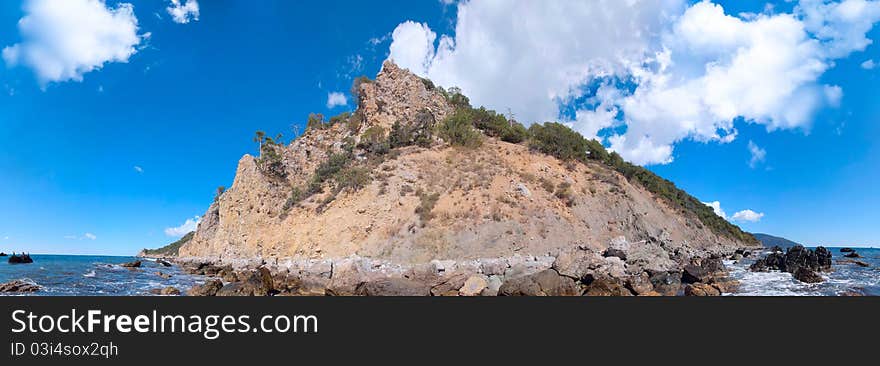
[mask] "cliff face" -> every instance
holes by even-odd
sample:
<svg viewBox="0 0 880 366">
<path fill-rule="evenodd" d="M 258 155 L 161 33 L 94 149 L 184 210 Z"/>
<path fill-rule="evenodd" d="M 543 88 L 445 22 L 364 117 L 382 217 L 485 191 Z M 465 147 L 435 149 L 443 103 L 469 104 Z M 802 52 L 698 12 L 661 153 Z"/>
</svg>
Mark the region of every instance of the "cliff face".
<svg viewBox="0 0 880 366">
<path fill-rule="evenodd" d="M 290 145 L 271 147 L 279 154 L 284 174 L 267 175 L 259 160 L 247 154 L 240 160 L 233 185 L 210 206 L 192 240 L 179 249 L 181 258 L 237 264 L 262 263 L 289 268 L 297 263 L 333 262 L 348 258 L 362 258 L 386 265 L 416 266 L 441 260 L 463 261 L 512 258 L 531 258 L 549 268 L 560 256 L 573 251 L 601 253 L 609 247 L 626 251 L 626 258 L 609 264 L 636 275 L 644 270 L 665 271 L 692 257 L 728 252 L 754 245 L 714 233 L 695 216 L 673 207 L 602 163 L 567 163 L 529 149 L 525 144 L 511 144 L 487 137 L 481 147 L 474 149 L 453 148 L 438 140 L 428 147 L 411 146 L 395 149 L 395 153 L 370 167 L 370 181 L 361 188 L 336 191 L 328 184 L 292 206 L 288 200 L 294 190 L 308 184 L 317 167 L 332 154 L 344 152 L 346 141 L 359 142 L 365 131 L 380 125 L 386 133 L 396 121 L 408 126 L 428 113 L 433 121 L 441 121 L 453 110 L 440 90 L 407 71 L 387 62 L 375 82 L 361 84 L 358 123 L 338 123 L 326 128 L 312 128 Z M 369 157 L 359 149 L 353 150 L 354 162 L 369 161 Z"/>
</svg>

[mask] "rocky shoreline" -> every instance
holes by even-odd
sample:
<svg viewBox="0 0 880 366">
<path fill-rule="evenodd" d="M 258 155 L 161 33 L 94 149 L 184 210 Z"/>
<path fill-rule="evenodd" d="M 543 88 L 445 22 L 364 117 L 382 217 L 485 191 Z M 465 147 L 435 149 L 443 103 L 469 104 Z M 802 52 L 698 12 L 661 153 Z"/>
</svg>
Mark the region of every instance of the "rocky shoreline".
<svg viewBox="0 0 880 366">
<path fill-rule="evenodd" d="M 544 256 L 515 255 L 511 257 L 467 260 L 434 260 L 428 263 L 408 265 L 355 256 L 338 259 L 285 260 L 268 263 L 260 259 L 250 260 L 220 261 L 197 258 L 175 259 L 185 272 L 210 277 L 204 285 L 194 286 L 187 294 L 194 296 L 505 296 L 717 296 L 737 291 L 738 283 L 729 278 L 722 259 L 738 259 L 751 254 L 749 249 L 740 249 L 730 253 L 706 253 L 687 257 L 644 252 L 644 246 L 621 242 L 601 252 L 580 248 Z"/>
</svg>

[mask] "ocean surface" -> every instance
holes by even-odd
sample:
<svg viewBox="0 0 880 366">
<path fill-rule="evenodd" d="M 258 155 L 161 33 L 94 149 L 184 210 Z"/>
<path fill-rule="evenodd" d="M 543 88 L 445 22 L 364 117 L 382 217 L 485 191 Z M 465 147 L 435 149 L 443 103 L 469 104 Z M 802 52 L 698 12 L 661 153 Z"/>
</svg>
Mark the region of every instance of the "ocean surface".
<svg viewBox="0 0 880 366">
<path fill-rule="evenodd" d="M 739 292 L 732 295 L 741 296 L 837 296 L 847 292 L 854 292 L 869 296 L 880 296 L 880 249 L 874 248 L 853 248 L 863 258 L 844 258 L 845 253 L 841 253 L 839 248 L 828 247 L 832 254 L 832 265 L 833 271 L 821 274 L 826 281 L 815 284 L 803 283 L 794 279 L 790 273 L 776 271 L 766 272 L 752 272 L 747 269 L 758 257 L 753 256 L 735 263 L 731 261 L 724 261 L 731 273 L 731 277 L 741 282 Z M 838 262 L 847 259 L 852 259 L 866 263 L 870 267 L 862 267 L 855 264 Z"/>
<path fill-rule="evenodd" d="M 41 255 L 32 254 L 34 263 L 26 264 L 8 264 L 8 257 L 0 257 L 0 283 L 16 280 L 23 280 L 35 283 L 42 287 L 40 291 L 27 294 L 37 296 L 113 296 L 150 295 L 150 290 L 170 286 L 175 287 L 184 293 L 195 284 L 204 282 L 204 277 L 185 274 L 177 266 L 165 267 L 153 261 L 141 259 L 142 267 L 135 269 L 122 268 L 120 264 L 139 260 L 135 257 L 103 256 Z M 166 279 L 160 277 L 157 273 L 170 274 L 172 278 Z"/>
<path fill-rule="evenodd" d="M 123 268 L 120 264 L 138 260 L 134 257 L 104 256 L 32 255 L 34 264 L 7 264 L 7 257 L 0 257 L 0 283 L 15 280 L 29 281 L 41 286 L 42 290 L 27 295 L 44 296 L 115 296 L 150 295 L 150 290 L 172 286 L 184 293 L 193 285 L 203 283 L 206 278 L 183 273 L 177 266 L 165 267 L 149 260 L 142 260 L 142 267 L 134 270 Z M 829 248 L 833 255 L 833 272 L 822 274 L 826 281 L 818 284 L 808 284 L 797 281 L 789 273 L 777 272 L 752 273 L 747 269 L 757 257 L 753 256 L 739 261 L 725 261 L 732 278 L 741 281 L 740 292 L 732 295 L 743 296 L 836 296 L 846 292 L 855 292 L 871 296 L 880 296 L 880 249 L 855 248 L 862 258 L 855 259 L 867 263 L 869 267 L 840 263 L 845 258 L 838 248 Z M 170 274 L 171 278 L 165 280 L 156 273 Z"/>
</svg>

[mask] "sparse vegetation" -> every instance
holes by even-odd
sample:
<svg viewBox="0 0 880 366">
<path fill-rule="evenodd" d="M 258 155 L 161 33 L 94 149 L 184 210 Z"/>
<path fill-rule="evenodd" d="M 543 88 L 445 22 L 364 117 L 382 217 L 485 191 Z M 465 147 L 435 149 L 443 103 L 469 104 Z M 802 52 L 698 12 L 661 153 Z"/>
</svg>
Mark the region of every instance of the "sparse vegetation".
<svg viewBox="0 0 880 366">
<path fill-rule="evenodd" d="M 434 216 L 433 209 L 439 199 L 440 195 L 439 193 L 427 193 L 421 191 L 417 192 L 420 198 L 420 203 L 415 210 L 415 213 L 418 214 L 423 225 L 430 221 Z"/>
<path fill-rule="evenodd" d="M 325 122 L 323 114 L 317 113 L 310 113 L 307 120 L 306 130 L 316 129 L 320 129 L 325 127 Z"/>
<path fill-rule="evenodd" d="M 389 135 L 389 144 L 391 148 L 396 148 L 414 145 L 425 147 L 430 146 L 433 140 L 433 132 L 435 121 L 433 115 L 427 111 L 420 111 L 416 116 L 412 124 L 404 124 L 397 120 L 392 126 L 391 132 Z"/>
<path fill-rule="evenodd" d="M 378 155 L 384 155 L 389 151 L 390 147 L 389 139 L 386 139 L 384 127 L 379 126 L 372 126 L 365 131 L 362 135 L 358 147 L 370 153 Z"/>
<path fill-rule="evenodd" d="M 360 92 L 361 85 L 367 83 L 372 83 L 372 80 L 366 76 L 361 76 L 356 78 L 355 78 L 350 89 L 350 93 L 355 100 L 359 102 L 361 97 Z"/>
</svg>

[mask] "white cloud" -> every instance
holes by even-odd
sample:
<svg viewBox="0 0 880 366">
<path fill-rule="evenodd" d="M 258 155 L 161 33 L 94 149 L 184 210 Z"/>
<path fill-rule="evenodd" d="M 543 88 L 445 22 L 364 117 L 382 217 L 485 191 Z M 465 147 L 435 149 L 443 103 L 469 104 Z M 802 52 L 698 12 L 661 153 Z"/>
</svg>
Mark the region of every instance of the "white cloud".
<svg viewBox="0 0 880 366">
<path fill-rule="evenodd" d="M 44 85 L 50 82 L 59 82 L 71 80 L 81 81 L 84 74 L 101 68 L 108 62 L 128 62 L 129 58 L 138 51 L 136 47 L 141 41 L 143 36 L 138 35 L 138 21 L 134 14 L 132 5 L 128 3 L 119 3 L 110 9 L 103 0 L 26 0 L 24 6 L 25 16 L 19 20 L 18 27 L 23 42 L 3 48 L 2 56 L 7 66 L 23 65 L 33 69 L 40 83 Z"/>
<path fill-rule="evenodd" d="M 757 222 L 763 218 L 764 214 L 762 213 L 758 213 L 754 211 L 748 209 L 741 211 L 737 212 L 733 215 L 732 220 L 736 221 Z"/>
<path fill-rule="evenodd" d="M 348 104 L 347 98 L 344 93 L 338 92 L 332 92 L 328 93 L 328 97 L 326 106 L 329 109 L 340 106 L 344 106 Z"/>
<path fill-rule="evenodd" d="M 89 232 L 85 232 L 82 236 L 72 235 L 68 235 L 64 236 L 65 239 L 72 240 L 96 240 L 97 238 L 98 237 L 94 234 Z"/>
<path fill-rule="evenodd" d="M 145 170 L 141 167 L 136 165 L 136 166 L 133 167 L 134 171 L 138 173 L 143 173 L 144 171 Z"/>
<path fill-rule="evenodd" d="M 171 15 L 174 22 L 181 24 L 185 24 L 191 21 L 198 21 L 200 13 L 199 5 L 196 0 L 170 0 L 171 4 L 166 9 L 169 15 Z"/>
<path fill-rule="evenodd" d="M 713 202 L 704 202 L 702 203 L 706 205 L 712 207 L 715 214 L 722 218 L 727 219 L 727 215 L 721 207 L 721 205 L 719 201 L 715 201 Z"/>
<path fill-rule="evenodd" d="M 706 1 L 688 6 L 685 1 L 641 0 L 600 2 L 501 0 L 475 0 L 459 3 L 454 36 L 438 35 L 426 25 L 409 21 L 402 23 L 393 31 L 389 57 L 400 65 L 445 87 L 458 86 L 477 104 L 504 111 L 510 108 L 525 123 L 565 119 L 586 136 L 605 136 L 611 148 L 637 164 L 671 163 L 675 144 L 683 140 L 729 142 L 736 138 L 734 121 L 741 119 L 766 126 L 769 131 L 780 129 L 809 129 L 817 109 L 838 105 L 843 89 L 821 84 L 820 77 L 833 66 L 835 60 L 864 49 L 871 41 L 864 36 L 880 18 L 880 2 L 860 0 L 803 0 L 789 13 L 775 13 L 773 7 L 741 17 L 726 14 L 722 7 Z M 559 113 L 564 106 L 575 107 L 575 115 L 567 118 Z M 586 95 L 587 85 L 603 84 L 596 95 Z M 609 135 L 607 128 L 625 125 L 625 132 Z M 594 102 L 585 107 L 572 102 L 586 96 Z"/>
<path fill-rule="evenodd" d="M 751 157 L 748 165 L 752 168 L 754 168 L 760 163 L 764 162 L 766 158 L 766 150 L 756 145 L 753 141 L 749 141 L 748 145 L 748 149 L 750 153 Z"/>
<path fill-rule="evenodd" d="M 866 70 L 871 70 L 875 68 L 877 66 L 876 65 L 873 59 L 869 59 L 860 64 L 861 68 L 862 68 Z"/>
<path fill-rule="evenodd" d="M 167 236 L 174 237 L 180 237 L 188 233 L 196 230 L 199 223 L 201 219 L 199 216 L 194 216 L 196 217 L 186 219 L 184 223 L 179 226 L 166 228 L 164 232 Z"/>
<path fill-rule="evenodd" d="M 723 210 L 719 201 L 714 201 L 712 202 L 702 202 L 706 205 L 712 207 L 715 214 L 722 218 L 726 220 L 737 221 L 758 222 L 763 218 L 764 214 L 762 213 L 758 213 L 752 210 L 748 209 L 736 212 L 733 216 L 729 218 L 724 210 Z"/>
</svg>

